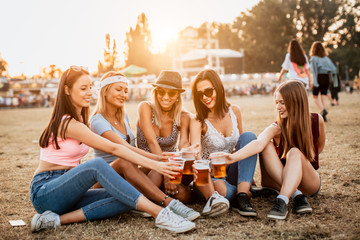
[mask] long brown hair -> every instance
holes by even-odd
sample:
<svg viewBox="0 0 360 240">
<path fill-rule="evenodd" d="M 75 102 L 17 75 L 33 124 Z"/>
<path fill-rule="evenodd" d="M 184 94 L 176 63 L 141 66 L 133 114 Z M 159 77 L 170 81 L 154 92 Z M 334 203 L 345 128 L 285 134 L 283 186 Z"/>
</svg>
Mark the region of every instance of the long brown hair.
<svg viewBox="0 0 360 240">
<path fill-rule="evenodd" d="M 40 147 L 44 148 L 48 147 L 50 138 L 54 144 L 55 142 L 56 149 L 60 149 L 57 139 L 58 135 L 58 131 L 61 124 L 60 134 L 61 139 L 65 139 L 65 133 L 69 123 L 72 118 L 83 123 L 88 126 L 89 107 L 83 107 L 81 111 L 81 115 L 82 119 L 80 119 L 76 112 L 74 105 L 72 103 L 69 95 L 65 94 L 65 86 L 71 89 L 76 81 L 83 75 L 89 75 L 89 72 L 83 68 L 76 67 L 74 66 L 69 68 L 62 74 L 58 88 L 56 100 L 54 105 L 52 114 L 49 122 L 47 126 L 40 136 L 39 143 Z M 61 122 L 64 115 L 70 116 L 65 119 L 63 125 Z"/>
<path fill-rule="evenodd" d="M 216 92 L 215 115 L 221 118 L 225 117 L 226 113 L 229 111 L 230 103 L 226 99 L 224 87 L 220 78 L 218 74 L 214 70 L 210 69 L 205 69 L 207 70 L 203 70 L 197 74 L 192 84 L 192 97 L 196 112 L 196 119 L 200 121 L 203 126 L 206 117 L 207 118 L 210 111 L 201 101 L 200 97 L 197 93 L 197 89 L 196 86 L 198 82 L 205 80 L 209 80 L 214 87 Z"/>
<path fill-rule="evenodd" d="M 312 131 L 311 120 L 311 116 L 309 108 L 308 98 L 306 90 L 304 86 L 300 81 L 294 80 L 289 80 L 279 85 L 274 94 L 280 93 L 284 101 L 288 114 L 288 118 L 281 118 L 279 112 L 278 117 L 278 122 L 280 126 L 281 130 L 281 136 L 284 141 L 284 150 L 282 158 L 285 158 L 287 153 L 291 148 L 296 147 L 304 154 L 306 158 L 313 162 L 314 158 L 314 151 Z"/>
<path fill-rule="evenodd" d="M 325 49 L 320 41 L 315 41 L 312 45 L 310 49 L 310 56 L 317 56 L 322 58 L 323 57 L 324 57 L 328 55 L 326 49 Z"/>
<path fill-rule="evenodd" d="M 300 66 L 304 66 L 306 64 L 306 60 L 304 55 L 305 53 L 299 42 L 295 39 L 294 39 L 290 41 L 288 51 L 290 55 L 290 61 L 295 63 Z"/>
<path fill-rule="evenodd" d="M 92 115 L 93 116 L 99 113 L 105 117 L 107 115 L 106 102 L 105 96 L 109 89 L 112 84 L 108 84 L 110 85 L 105 86 L 100 90 L 97 102 L 95 108 L 95 109 Z M 120 124 L 121 126 L 124 122 L 125 116 L 125 106 L 118 108 L 115 114 L 116 119 Z M 125 76 L 121 73 L 113 71 L 108 71 L 110 72 L 105 73 L 100 80 L 100 82 L 110 77 L 117 76 Z"/>
</svg>

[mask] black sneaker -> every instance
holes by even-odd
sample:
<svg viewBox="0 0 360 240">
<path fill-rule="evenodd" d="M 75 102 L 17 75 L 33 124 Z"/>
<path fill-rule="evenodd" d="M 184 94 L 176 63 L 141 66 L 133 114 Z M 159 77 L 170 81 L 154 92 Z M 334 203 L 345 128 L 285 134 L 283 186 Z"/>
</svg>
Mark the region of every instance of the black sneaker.
<svg viewBox="0 0 360 240">
<path fill-rule="evenodd" d="M 277 196 L 279 193 L 278 191 L 272 188 L 267 187 L 263 187 L 251 186 L 250 191 L 252 195 L 253 198 L 261 197 L 266 198 L 273 196 Z"/>
<path fill-rule="evenodd" d="M 286 219 L 288 213 L 288 209 L 287 205 L 284 200 L 280 199 L 281 198 L 276 198 L 273 206 L 267 216 L 269 219 L 274 220 L 282 220 Z"/>
<path fill-rule="evenodd" d="M 297 196 L 293 199 L 293 208 L 294 212 L 299 214 L 310 213 L 312 212 L 312 209 L 308 201 L 307 200 L 306 196 L 302 194 L 301 194 Z"/>
<path fill-rule="evenodd" d="M 321 113 L 322 116 L 325 122 L 327 122 L 327 120 L 326 116 L 328 113 L 326 109 L 324 109 Z"/>
<path fill-rule="evenodd" d="M 239 213 L 240 215 L 249 217 L 253 217 L 257 216 L 257 214 L 250 202 L 250 199 L 246 193 L 240 193 L 238 194 L 237 194 L 236 198 L 232 203 L 232 210 L 233 210 Z"/>
</svg>

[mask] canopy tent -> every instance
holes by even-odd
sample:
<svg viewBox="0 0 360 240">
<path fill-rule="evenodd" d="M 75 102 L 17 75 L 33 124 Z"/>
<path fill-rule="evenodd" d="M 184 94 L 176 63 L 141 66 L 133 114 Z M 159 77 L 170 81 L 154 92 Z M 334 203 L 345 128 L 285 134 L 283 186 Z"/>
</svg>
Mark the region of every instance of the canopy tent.
<svg viewBox="0 0 360 240">
<path fill-rule="evenodd" d="M 128 77 L 134 76 L 137 75 L 143 74 L 147 72 L 147 70 L 148 69 L 144 68 L 134 65 L 129 65 L 129 66 L 119 71 L 123 74 Z"/>
</svg>

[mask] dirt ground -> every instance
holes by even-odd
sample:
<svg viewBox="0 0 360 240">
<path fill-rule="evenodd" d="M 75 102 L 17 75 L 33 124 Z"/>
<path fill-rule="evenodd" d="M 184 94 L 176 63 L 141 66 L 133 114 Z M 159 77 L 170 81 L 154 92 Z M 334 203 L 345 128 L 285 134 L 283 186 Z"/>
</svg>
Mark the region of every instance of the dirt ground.
<svg viewBox="0 0 360 240">
<path fill-rule="evenodd" d="M 38 139 L 50 116 L 51 112 L 50 108 L 0 110 L 0 239 L 163 239 L 167 238 L 190 239 L 360 239 L 360 95 L 354 94 L 348 94 L 341 92 L 340 97 L 340 105 L 329 108 L 328 122 L 326 124 L 326 133 L 327 137 L 325 149 L 320 156 L 320 167 L 319 172 L 322 179 L 322 186 L 319 196 L 308 199 L 313 208 L 313 213 L 309 215 L 297 215 L 291 212 L 287 220 L 275 222 L 266 220 L 266 215 L 272 205 L 272 199 L 254 198 L 252 202 L 258 213 L 258 218 L 245 218 L 231 211 L 219 217 L 207 219 L 202 217 L 196 220 L 196 229 L 188 233 L 176 235 L 154 227 L 154 220 L 130 214 L 124 214 L 120 216 L 105 220 L 61 226 L 55 230 L 48 230 L 37 233 L 31 235 L 29 223 L 35 212 L 29 198 L 29 186 L 34 171 L 39 161 L 39 152 Z M 242 110 L 243 125 L 244 131 L 251 131 L 258 134 L 275 119 L 274 102 L 272 96 L 252 96 L 250 97 L 233 97 L 228 99 L 233 104 L 238 104 Z M 134 130 L 137 117 L 136 110 L 136 103 L 127 103 L 127 110 L 131 120 L 132 127 Z M 9 220 L 21 220 L 26 222 L 27 226 L 15 227 L 10 226 Z M 205 203 L 194 203 L 189 205 L 200 212 Z M 190 101 L 185 101 L 186 108 L 190 111 L 194 110 Z M 254 180 L 260 182 L 258 165 Z M 310 97 L 312 111 L 318 111 Z M 84 159 L 90 159 L 94 153 L 90 152 Z"/>
</svg>

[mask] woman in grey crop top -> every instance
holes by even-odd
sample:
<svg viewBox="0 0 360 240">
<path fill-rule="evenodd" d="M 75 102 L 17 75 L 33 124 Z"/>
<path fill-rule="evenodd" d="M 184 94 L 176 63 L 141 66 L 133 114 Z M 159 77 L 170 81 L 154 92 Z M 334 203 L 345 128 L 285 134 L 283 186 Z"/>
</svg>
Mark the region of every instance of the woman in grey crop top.
<svg viewBox="0 0 360 240">
<path fill-rule="evenodd" d="M 209 69 L 199 72 L 192 84 L 192 95 L 197 117 L 191 119 L 190 127 L 191 145 L 199 144 L 201 153 L 203 159 L 209 159 L 210 154 L 216 152 L 222 152 L 231 153 L 238 150 L 256 138 L 255 134 L 248 132 L 243 132 L 240 108 L 236 105 L 232 105 L 226 100 L 224 87 L 218 74 L 213 70 Z M 232 208 L 244 216 L 256 216 L 256 212 L 252 207 L 250 203 L 250 188 L 254 175 L 257 159 L 257 154 L 234 164 L 228 166 L 226 179 L 215 178 L 206 186 L 198 187 L 207 200 L 206 204 L 203 211 L 203 215 L 214 216 L 226 212 L 229 207 L 229 200 L 233 200 Z"/>
<path fill-rule="evenodd" d="M 174 71 L 162 71 L 157 79 L 153 89 L 151 102 L 145 101 L 140 103 L 138 107 L 137 138 L 137 147 L 160 156 L 163 152 L 172 152 L 189 146 L 189 132 L 190 114 L 183 110 L 181 93 L 185 91 L 182 87 L 182 79 L 179 73 Z M 183 184 L 177 185 L 169 183 L 169 179 L 161 176 L 153 172 L 148 173 L 160 188 L 164 183 L 164 189 L 165 193 L 175 197 L 184 202 L 188 201 L 190 197 L 190 191 Z"/>
</svg>

